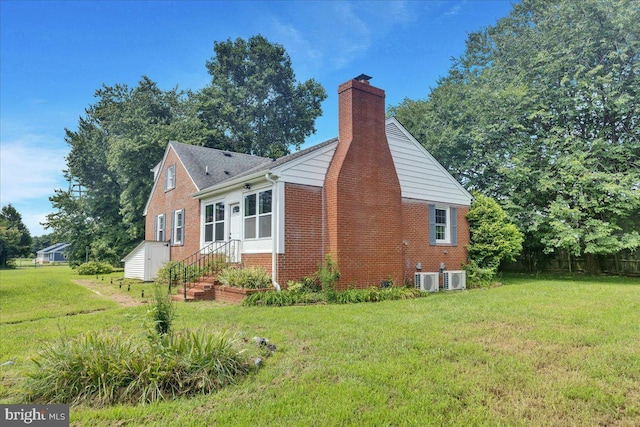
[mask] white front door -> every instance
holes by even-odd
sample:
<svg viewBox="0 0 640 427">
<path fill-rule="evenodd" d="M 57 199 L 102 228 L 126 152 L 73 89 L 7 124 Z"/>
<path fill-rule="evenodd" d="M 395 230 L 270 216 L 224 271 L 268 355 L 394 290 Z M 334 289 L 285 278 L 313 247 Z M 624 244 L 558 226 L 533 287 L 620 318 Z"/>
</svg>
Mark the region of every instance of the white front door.
<svg viewBox="0 0 640 427">
<path fill-rule="evenodd" d="M 234 203 L 229 206 L 230 213 L 229 234 L 229 240 L 241 240 L 241 231 L 240 224 L 241 226 L 240 215 L 240 207 L 239 203 Z"/>
<path fill-rule="evenodd" d="M 237 240 L 239 241 L 241 238 L 241 224 L 240 207 L 239 203 L 229 204 L 229 241 Z M 231 249 L 230 247 L 231 252 L 230 261 L 235 263 L 240 262 L 240 251 L 239 242 L 234 242 L 233 241 Z"/>
</svg>

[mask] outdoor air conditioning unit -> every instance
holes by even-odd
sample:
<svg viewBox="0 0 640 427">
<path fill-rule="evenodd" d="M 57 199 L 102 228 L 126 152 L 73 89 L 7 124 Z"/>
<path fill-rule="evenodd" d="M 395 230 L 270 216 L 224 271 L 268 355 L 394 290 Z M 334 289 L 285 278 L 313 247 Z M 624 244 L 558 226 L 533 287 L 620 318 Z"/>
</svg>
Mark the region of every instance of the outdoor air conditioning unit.
<svg viewBox="0 0 640 427">
<path fill-rule="evenodd" d="M 446 270 L 442 273 L 444 274 L 443 283 L 443 290 L 459 290 L 466 289 L 466 271 L 460 271 Z"/>
<path fill-rule="evenodd" d="M 421 273 L 415 273 L 414 280 L 415 288 L 422 291 L 431 292 L 437 292 L 439 289 L 439 273 L 435 272 L 428 272 L 424 273 L 420 272 Z"/>
</svg>

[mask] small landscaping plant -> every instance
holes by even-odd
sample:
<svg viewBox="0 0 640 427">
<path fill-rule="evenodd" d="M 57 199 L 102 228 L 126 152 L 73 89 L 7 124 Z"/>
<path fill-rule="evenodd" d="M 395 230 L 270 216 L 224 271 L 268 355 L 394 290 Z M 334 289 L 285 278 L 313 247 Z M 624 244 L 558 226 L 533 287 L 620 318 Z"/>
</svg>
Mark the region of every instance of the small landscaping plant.
<svg viewBox="0 0 640 427">
<path fill-rule="evenodd" d="M 154 293 L 155 305 L 150 311 L 152 319 L 156 332 L 160 335 L 165 335 L 169 333 L 175 316 L 175 305 L 171 300 L 169 295 L 163 291 L 160 285 L 156 284 L 154 287 Z"/>
<path fill-rule="evenodd" d="M 75 268 L 76 272 L 80 275 L 88 275 L 109 274 L 114 271 L 113 267 L 109 263 L 93 261 L 89 261 L 80 265 Z"/>
<path fill-rule="evenodd" d="M 223 285 L 232 287 L 248 289 L 259 289 L 268 288 L 272 286 L 271 278 L 262 267 L 251 267 L 241 268 L 229 267 L 222 270 L 218 275 L 218 279 Z"/>
<path fill-rule="evenodd" d="M 333 259 L 330 254 L 326 254 L 325 261 L 319 268 L 316 274 L 319 283 L 323 291 L 327 292 L 336 290 L 335 289 L 338 281 L 340 277 L 340 274 L 337 263 Z"/>
</svg>

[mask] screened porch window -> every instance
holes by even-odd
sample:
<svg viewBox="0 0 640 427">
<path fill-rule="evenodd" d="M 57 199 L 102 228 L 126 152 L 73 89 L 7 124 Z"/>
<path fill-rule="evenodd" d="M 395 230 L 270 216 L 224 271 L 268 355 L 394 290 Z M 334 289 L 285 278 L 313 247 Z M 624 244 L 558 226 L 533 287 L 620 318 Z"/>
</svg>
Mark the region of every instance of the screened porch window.
<svg viewBox="0 0 640 427">
<path fill-rule="evenodd" d="M 224 202 L 216 202 L 218 203 L 207 204 L 205 207 L 205 242 L 224 241 L 224 233 L 225 211 Z"/>
<path fill-rule="evenodd" d="M 272 190 L 268 190 L 252 194 L 246 195 L 244 201 L 244 239 L 267 238 L 271 237 L 272 205 Z"/>
</svg>

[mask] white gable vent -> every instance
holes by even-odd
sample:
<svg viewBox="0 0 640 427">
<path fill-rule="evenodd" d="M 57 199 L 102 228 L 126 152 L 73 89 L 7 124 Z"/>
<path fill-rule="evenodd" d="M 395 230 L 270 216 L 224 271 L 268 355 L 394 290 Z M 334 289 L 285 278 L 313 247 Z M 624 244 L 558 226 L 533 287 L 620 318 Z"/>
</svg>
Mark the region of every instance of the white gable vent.
<svg viewBox="0 0 640 427">
<path fill-rule="evenodd" d="M 414 278 L 414 282 L 415 288 L 422 291 L 431 292 L 438 292 L 439 288 L 439 273 L 435 272 L 427 272 L 425 273 L 415 273 Z"/>
<path fill-rule="evenodd" d="M 443 286 L 443 290 L 457 290 L 466 289 L 466 271 L 457 271 L 451 270 L 449 271 L 444 271 Z"/>
</svg>

